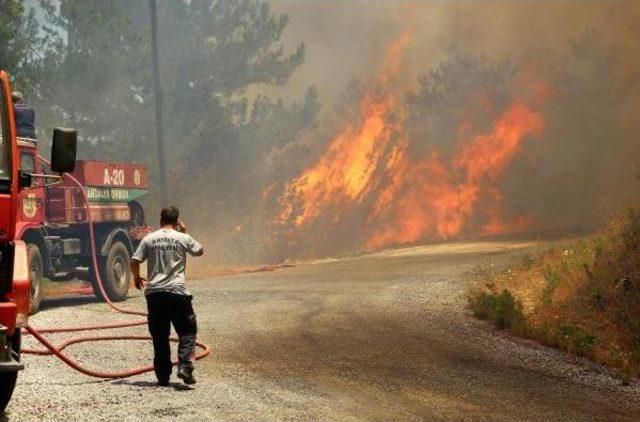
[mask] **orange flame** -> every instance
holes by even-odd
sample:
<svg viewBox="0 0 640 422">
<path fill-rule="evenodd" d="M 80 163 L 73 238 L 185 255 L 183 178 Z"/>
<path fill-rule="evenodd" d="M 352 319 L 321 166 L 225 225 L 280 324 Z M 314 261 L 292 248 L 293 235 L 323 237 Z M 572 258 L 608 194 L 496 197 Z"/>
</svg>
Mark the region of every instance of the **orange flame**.
<svg viewBox="0 0 640 422">
<path fill-rule="evenodd" d="M 384 121 L 392 104 L 390 97 L 376 99 L 366 95 L 361 104 L 362 114 L 366 116 L 358 127 L 349 126 L 336 138 L 332 141 L 328 151 L 320 159 L 318 163 L 289 184 L 284 198 L 293 198 L 300 202 L 300 212 L 295 218 L 295 225 L 299 226 L 313 219 L 330 203 L 338 201 L 359 201 L 368 191 L 373 173 L 377 167 L 390 137 L 390 129 Z M 294 207 L 284 201 L 285 206 L 280 215 L 280 220 L 288 220 L 294 211 Z"/>
<path fill-rule="evenodd" d="M 374 95 L 369 93 L 362 99 L 360 109 L 362 120 L 358 126 L 347 125 L 343 130 L 330 144 L 328 151 L 322 156 L 317 164 L 304 172 L 297 178 L 288 184 L 284 195 L 280 202 L 282 207 L 279 217 L 280 221 L 287 221 L 299 210 L 294 220 L 296 226 L 300 226 L 312 220 L 330 204 L 343 201 L 360 201 L 369 191 L 374 173 L 377 168 L 390 141 L 394 126 L 387 121 L 394 104 L 392 97 L 387 94 Z M 387 47 L 384 64 L 377 77 L 383 87 L 400 69 L 400 55 L 413 36 L 407 31 Z M 297 207 L 293 205 L 291 201 L 296 203 Z"/>
<path fill-rule="evenodd" d="M 501 198 L 493 186 L 516 153 L 525 135 L 542 129 L 542 117 L 523 104 L 517 102 L 504 112 L 488 135 L 479 135 L 468 141 L 462 141 L 458 151 L 447 166 L 437 152 L 432 152 L 426 160 L 410 164 L 404 142 L 393 161 L 394 165 L 390 172 L 389 183 L 379 196 L 368 220 L 376 229 L 366 242 L 367 248 L 376 248 L 386 244 L 414 242 L 426 238 L 446 238 L 460 234 L 474 212 L 481 196 L 486 197 L 498 206 Z M 499 212 L 490 208 L 487 222 L 482 230 L 483 234 L 496 234 L 509 231 L 506 224 L 501 221 Z M 528 220 L 520 217 L 514 224 L 522 229 Z"/>
<path fill-rule="evenodd" d="M 392 118 L 392 114 L 401 115 L 394 107 L 396 103 L 387 88 L 391 80 L 401 69 L 401 53 L 413 37 L 408 30 L 388 46 L 383 64 L 377 76 L 377 86 L 364 96 L 360 105 L 361 118 L 358 124 L 346 126 L 330 143 L 328 149 L 313 166 L 288 183 L 280 200 L 279 222 L 292 222 L 297 231 L 324 215 L 331 224 L 336 224 L 341 216 L 353 212 L 356 208 L 365 212 L 363 245 L 367 248 L 376 248 L 389 244 L 413 242 L 426 239 L 447 238 L 472 230 L 485 234 L 497 234 L 526 227 L 531 222 L 525 217 L 518 217 L 512 221 L 505 222 L 500 208 L 501 196 L 495 185 L 517 153 L 525 136 L 540 131 L 543 125 L 542 117 L 524 102 L 516 101 L 502 113 L 487 134 L 471 135 L 472 126 L 465 124 L 459 130 L 461 138 L 456 151 L 448 160 L 437 151 L 431 151 L 424 157 L 414 157 L 407 151 L 411 141 L 403 133 L 403 118 Z"/>
</svg>

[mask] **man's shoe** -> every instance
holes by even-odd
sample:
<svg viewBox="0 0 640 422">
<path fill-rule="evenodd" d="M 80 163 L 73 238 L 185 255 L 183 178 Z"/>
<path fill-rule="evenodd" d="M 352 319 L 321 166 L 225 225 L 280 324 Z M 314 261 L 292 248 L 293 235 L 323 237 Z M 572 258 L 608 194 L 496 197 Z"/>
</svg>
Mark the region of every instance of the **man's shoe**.
<svg viewBox="0 0 640 422">
<path fill-rule="evenodd" d="M 183 368 L 178 370 L 177 375 L 178 378 L 182 379 L 185 384 L 190 385 L 196 384 L 196 380 L 193 374 L 193 369 L 192 369 Z"/>
<path fill-rule="evenodd" d="M 157 385 L 160 386 L 169 386 L 170 384 L 168 379 L 166 380 L 158 380 L 158 381 Z"/>
</svg>

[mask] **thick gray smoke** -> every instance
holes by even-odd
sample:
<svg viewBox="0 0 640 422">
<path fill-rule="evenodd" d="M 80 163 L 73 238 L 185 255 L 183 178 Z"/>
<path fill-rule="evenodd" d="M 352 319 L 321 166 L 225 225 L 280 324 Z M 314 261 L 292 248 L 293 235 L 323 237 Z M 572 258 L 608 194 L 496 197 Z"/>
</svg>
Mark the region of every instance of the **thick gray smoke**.
<svg viewBox="0 0 640 422">
<path fill-rule="evenodd" d="M 403 223 L 398 210 L 377 219 L 369 217 L 389 177 L 381 159 L 370 189 L 357 205 L 325 213 L 304 227 L 295 226 L 296 211 L 283 217 L 287 186 L 325 156 L 332 140 L 347 127 L 362 124 L 361 101 L 367 96 L 392 96 L 395 104 L 383 120 L 394 128 L 383 153 L 385 157 L 405 139 L 413 160 L 437 151 L 445 162 L 454 160 L 464 132 L 471 137 L 489 133 L 506 108 L 519 98 L 524 98 L 545 123 L 536 134 L 528 134 L 500 177 L 490 185 L 493 201 L 499 196 L 500 212 L 507 221 L 526 216 L 529 232 L 553 229 L 591 229 L 601 223 L 603 216 L 637 189 L 640 164 L 640 54 L 640 7 L 636 1 L 499 2 L 307 1 L 192 0 L 188 1 L 159 1 L 159 30 L 171 199 L 181 207 L 191 228 L 211 245 L 212 264 L 267 261 L 358 252 L 379 227 Z M 153 100 L 149 67 L 147 2 L 83 0 L 40 3 L 36 16 L 44 21 L 36 57 L 17 74 L 28 75 L 32 87 L 24 87 L 39 112 L 41 129 L 63 124 L 80 128 L 83 155 L 106 160 L 130 160 L 148 164 L 153 181 L 158 177 L 153 132 Z M 409 29 L 412 37 L 399 56 L 399 71 L 385 87 L 377 79 L 390 43 Z M 478 235 L 484 216 L 472 215 L 460 235 Z M 160 207 L 155 184 L 145 205 L 152 216 Z M 428 231 L 410 241 L 433 241 L 442 238 Z M 462 176 L 453 171 L 454 182 Z"/>
<path fill-rule="evenodd" d="M 402 56 L 402 69 L 391 89 L 407 98 L 396 111 L 407 116 L 406 130 L 414 157 L 434 150 L 451 159 L 460 143 L 460 127 L 471 124 L 476 135 L 487 134 L 510 103 L 523 98 L 541 115 L 544 123 L 540 133 L 526 137 L 523 145 L 494 186 L 501 216 L 506 220 L 528 222 L 516 229 L 532 233 L 539 232 L 594 229 L 610 211 L 620 206 L 638 186 L 639 150 L 637 114 L 640 96 L 638 46 L 640 9 L 634 2 L 492 3 L 447 3 L 433 2 L 372 4 L 368 2 L 292 4 L 284 1 L 275 5 L 290 14 L 292 23 L 288 36 L 303 34 L 310 52 L 308 58 L 279 94 L 297 92 L 306 81 L 316 81 L 332 133 L 303 138 L 304 147 L 285 156 L 288 166 L 295 162 L 301 170 L 293 176 L 285 172 L 287 182 L 317 164 L 331 139 L 349 124 L 357 125 L 363 86 L 373 79 L 381 65 L 387 44 L 410 25 L 414 36 Z M 286 223 L 276 234 L 279 256 L 313 256 L 353 252 L 366 245 L 367 234 L 375 230 L 367 219 L 370 204 L 365 201 L 355 206 L 345 203 L 343 212 L 330 209 L 305 227 Z M 459 235 L 481 234 L 482 216 L 471 216 Z M 440 240 L 441 236 L 426 232 L 418 241 Z M 304 215 L 304 204 L 293 217 Z M 405 216 L 387 223 L 399 225 Z M 406 9 L 411 9 L 411 19 L 406 19 Z M 371 201 L 381 193 L 373 191 Z"/>
</svg>

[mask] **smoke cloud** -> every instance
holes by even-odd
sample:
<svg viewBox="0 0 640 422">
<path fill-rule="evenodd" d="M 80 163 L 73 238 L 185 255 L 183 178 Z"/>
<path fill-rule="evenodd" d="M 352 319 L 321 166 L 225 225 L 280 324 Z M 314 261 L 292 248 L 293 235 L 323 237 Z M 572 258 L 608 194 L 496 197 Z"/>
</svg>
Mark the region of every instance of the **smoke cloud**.
<svg viewBox="0 0 640 422">
<path fill-rule="evenodd" d="M 285 87 L 267 93 L 296 97 L 310 82 L 315 84 L 324 105 L 322 127 L 287 146 L 276 158 L 288 162 L 271 176 L 262 206 L 274 220 L 260 221 L 271 259 L 331 255 L 398 244 L 481 235 L 558 230 L 588 230 L 597 226 L 608 211 L 620 205 L 637 188 L 640 145 L 638 141 L 639 59 L 634 52 L 638 50 L 640 9 L 635 2 L 383 2 L 324 2 L 312 3 L 273 2 L 275 9 L 289 14 L 292 23 L 284 41 L 304 39 L 310 54 Z M 383 84 L 379 79 L 391 46 L 409 30 L 411 37 L 398 53 L 399 69 Z"/>
<path fill-rule="evenodd" d="M 593 229 L 637 191 L 640 177 L 640 6 L 637 1 L 394 1 L 195 0 L 158 2 L 160 61 L 164 101 L 169 189 L 193 232 L 205 241 L 213 264 L 278 261 L 354 253 L 402 244 L 489 235 L 538 234 Z M 47 22 L 33 69 L 32 97 L 42 128 L 65 125 L 80 129 L 82 156 L 105 160 L 136 161 L 148 165 L 152 182 L 145 206 L 152 222 L 159 207 L 157 158 L 153 133 L 153 94 L 149 70 L 148 10 L 146 2 L 83 0 L 44 1 L 35 16 Z"/>
</svg>

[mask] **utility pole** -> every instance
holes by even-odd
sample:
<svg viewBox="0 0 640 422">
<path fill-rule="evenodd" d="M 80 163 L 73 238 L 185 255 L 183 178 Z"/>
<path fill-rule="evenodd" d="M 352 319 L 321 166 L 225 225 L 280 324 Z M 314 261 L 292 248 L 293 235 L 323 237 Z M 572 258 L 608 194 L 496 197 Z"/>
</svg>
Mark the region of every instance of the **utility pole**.
<svg viewBox="0 0 640 422">
<path fill-rule="evenodd" d="M 167 205 L 167 196 L 166 173 L 164 147 L 164 139 L 162 113 L 163 100 L 162 89 L 160 82 L 158 50 L 157 15 L 157 7 L 156 0 L 149 0 L 150 25 L 151 33 L 151 60 L 154 91 L 156 140 L 158 153 L 158 163 L 160 192 L 161 208 Z"/>
</svg>

